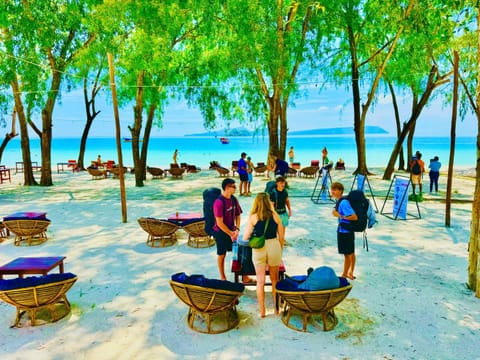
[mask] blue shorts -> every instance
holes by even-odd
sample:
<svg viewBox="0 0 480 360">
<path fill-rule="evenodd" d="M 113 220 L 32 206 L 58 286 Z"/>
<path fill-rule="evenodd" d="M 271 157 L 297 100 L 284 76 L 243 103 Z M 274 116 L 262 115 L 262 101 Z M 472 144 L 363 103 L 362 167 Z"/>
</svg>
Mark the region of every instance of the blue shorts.
<svg viewBox="0 0 480 360">
<path fill-rule="evenodd" d="M 250 182 L 251 183 L 253 179 L 253 177 L 252 173 L 248 173 L 248 182 Z"/>
<path fill-rule="evenodd" d="M 284 212 L 284 213 L 279 214 L 279 216 L 282 222 L 282 225 L 285 227 L 287 227 L 289 223 L 289 217 L 288 212 Z"/>
<path fill-rule="evenodd" d="M 216 232 L 214 230 L 214 236 L 215 238 L 217 251 L 217 255 L 225 255 L 227 252 L 232 250 L 232 240 L 230 236 L 222 231 Z"/>
<path fill-rule="evenodd" d="M 248 174 L 244 173 L 246 174 L 239 174 L 240 181 L 245 182 L 249 181 L 248 180 Z"/>
</svg>

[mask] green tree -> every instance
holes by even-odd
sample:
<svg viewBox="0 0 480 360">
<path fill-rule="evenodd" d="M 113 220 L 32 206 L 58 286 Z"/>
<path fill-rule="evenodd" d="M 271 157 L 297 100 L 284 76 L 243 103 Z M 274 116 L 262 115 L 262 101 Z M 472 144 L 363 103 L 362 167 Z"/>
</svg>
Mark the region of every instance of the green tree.
<svg viewBox="0 0 480 360">
<path fill-rule="evenodd" d="M 354 129 L 357 151 L 357 158 L 358 162 L 356 172 L 367 174 L 368 170 L 366 157 L 365 124 L 369 110 L 375 99 L 377 90 L 385 71 L 386 67 L 396 48 L 406 27 L 408 19 L 417 1 L 400 2 L 393 0 L 339 0 L 325 4 L 326 10 L 326 22 L 332 36 L 322 47 L 323 52 L 329 55 L 324 73 L 326 79 L 340 85 L 344 84 L 345 79 L 349 79 L 352 95 L 354 114 Z M 367 92 L 363 100 L 361 89 L 366 88 Z"/>
<path fill-rule="evenodd" d="M 61 85 L 66 71 L 80 49 L 87 47 L 94 39 L 95 35 L 90 33 L 82 22 L 89 10 L 97 1 L 92 0 L 77 2 L 57 0 L 53 1 L 36 1 L 26 0 L 22 1 L 6 0 L 1 5 L 1 14 L 2 42 L 3 48 L 9 60 L 4 66 L 4 74 L 10 84 L 14 96 L 15 106 L 19 118 L 25 174 L 25 185 L 32 185 L 36 183 L 31 172 L 27 122 L 36 130 L 30 115 L 39 112 L 41 117 L 41 127 L 37 129 L 40 136 L 42 156 L 42 168 L 40 185 L 47 186 L 52 185 L 51 166 L 51 146 L 53 121 L 52 116 L 55 105 L 61 90 Z M 26 103 L 27 112 L 23 109 Z"/>
<path fill-rule="evenodd" d="M 268 127 L 269 152 L 284 158 L 288 133 L 287 108 L 299 94 L 299 83 L 312 80 L 308 77 L 320 66 L 315 51 L 315 44 L 312 27 L 316 18 L 323 15 L 320 1 L 302 1 L 266 0 L 244 1 L 229 0 L 214 2 L 218 7 L 210 6 L 210 11 L 205 13 L 199 23 L 199 33 L 205 35 L 205 39 L 188 43 L 188 53 L 193 65 L 187 69 L 187 86 L 186 97 L 190 102 L 198 104 L 203 115 L 206 128 L 213 128 L 218 124 L 217 117 L 228 123 L 232 120 L 249 121 L 261 128 Z"/>
</svg>

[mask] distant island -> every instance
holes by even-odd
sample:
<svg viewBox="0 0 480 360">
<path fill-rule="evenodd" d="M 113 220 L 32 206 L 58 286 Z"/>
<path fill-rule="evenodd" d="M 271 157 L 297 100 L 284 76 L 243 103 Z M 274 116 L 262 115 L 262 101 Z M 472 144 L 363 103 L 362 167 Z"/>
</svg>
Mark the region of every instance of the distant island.
<svg viewBox="0 0 480 360">
<path fill-rule="evenodd" d="M 288 132 L 288 135 L 297 136 L 305 136 L 328 135 L 353 135 L 354 131 L 352 127 L 339 127 L 335 128 L 320 128 L 307 130 L 291 131 Z M 240 136 L 252 136 L 256 134 L 261 133 L 261 130 L 255 131 L 250 130 L 243 127 L 237 127 L 239 128 L 227 129 L 223 129 L 216 131 L 212 131 L 201 133 L 191 134 L 187 134 L 184 136 L 229 136 L 233 137 Z M 365 126 L 365 134 L 388 134 L 388 132 L 382 128 L 378 126 Z M 267 134 L 266 128 L 264 133 Z"/>
</svg>

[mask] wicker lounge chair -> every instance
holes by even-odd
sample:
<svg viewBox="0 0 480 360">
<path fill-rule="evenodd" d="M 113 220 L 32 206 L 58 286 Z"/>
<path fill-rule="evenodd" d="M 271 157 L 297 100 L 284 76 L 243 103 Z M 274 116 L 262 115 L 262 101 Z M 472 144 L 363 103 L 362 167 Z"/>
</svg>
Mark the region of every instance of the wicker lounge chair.
<svg viewBox="0 0 480 360">
<path fill-rule="evenodd" d="M 260 162 L 257 167 L 254 167 L 255 176 L 256 175 L 264 175 L 267 169 L 267 166 L 264 164 L 262 162 L 260 166 Z"/>
<path fill-rule="evenodd" d="M 5 220 L 3 223 L 7 229 L 15 235 L 14 244 L 16 246 L 20 245 L 22 241 L 26 241 L 28 245 L 38 245 L 44 242 L 48 239 L 46 233 L 46 231 L 51 222 L 48 220 L 24 219 L 17 219 L 15 220 Z"/>
<path fill-rule="evenodd" d="M 186 172 L 185 168 L 174 168 L 176 167 L 168 169 L 168 173 L 170 173 L 173 179 L 174 178 L 182 178 L 184 173 Z"/>
<path fill-rule="evenodd" d="M 239 317 L 236 309 L 236 305 L 243 292 L 215 289 L 182 283 L 171 280 L 170 285 L 177 297 L 189 307 L 187 318 L 187 322 L 190 328 L 199 332 L 212 334 L 223 333 L 233 328 L 239 324 Z M 213 323 L 216 319 L 220 320 L 221 327 L 213 328 Z M 206 323 L 206 329 L 200 326 Z"/>
<path fill-rule="evenodd" d="M 309 167 L 302 168 L 299 172 L 299 176 L 311 177 L 315 177 L 317 173 L 319 170 L 319 168 L 315 166 L 307 166 Z"/>
<path fill-rule="evenodd" d="M 26 312 L 29 314 L 32 326 L 37 325 L 36 318 L 37 311 L 41 310 L 45 308 L 49 310 L 51 315 L 50 321 L 54 322 L 66 316 L 70 311 L 70 304 L 66 296 L 67 291 L 73 286 L 78 277 L 73 274 L 68 273 L 64 274 L 53 274 L 42 277 L 42 280 L 47 281 L 40 285 L 17 288 L 6 290 L 0 290 L 0 299 L 16 307 L 16 315 L 15 322 L 12 327 L 18 326 L 22 315 Z M 64 308 L 62 312 L 58 306 L 63 304 Z M 28 283 L 30 278 L 20 279 Z M 2 282 L 6 282 L 10 280 L 2 280 Z"/>
<path fill-rule="evenodd" d="M 107 175 L 107 173 L 105 169 L 98 169 L 90 168 L 91 167 L 87 168 L 88 173 L 91 175 L 93 180 L 96 180 L 105 179 Z"/>
<path fill-rule="evenodd" d="M 322 318 L 323 330 L 328 331 L 334 329 L 338 321 L 334 311 L 334 307 L 344 300 L 352 288 L 352 284 L 344 287 L 329 290 L 313 291 L 287 291 L 276 289 L 277 293 L 284 302 L 284 307 L 281 318 L 283 323 L 290 328 L 298 331 L 302 331 L 306 332 L 308 323 L 311 322 L 316 326 L 314 316 L 319 314 Z M 302 317 L 302 328 L 297 327 L 289 322 L 294 314 L 300 314 Z"/>
<path fill-rule="evenodd" d="M 111 173 L 113 178 L 118 179 L 120 174 L 120 167 L 116 166 L 111 169 L 110 172 Z M 128 173 L 128 169 L 127 167 L 123 167 L 123 173 L 124 175 Z"/>
<path fill-rule="evenodd" d="M 188 234 L 188 240 L 187 244 L 192 247 L 199 248 L 204 248 L 213 246 L 215 244 L 215 240 L 211 237 L 205 232 L 205 221 L 198 221 L 182 226 L 183 230 Z"/>
<path fill-rule="evenodd" d="M 229 175 L 230 172 L 229 169 L 222 167 L 216 167 L 215 169 L 218 173 L 220 177 L 226 176 L 225 177 Z"/>
<path fill-rule="evenodd" d="M 138 222 L 142 229 L 148 233 L 147 245 L 154 247 L 164 247 L 174 245 L 177 240 L 175 232 L 179 229 L 179 226 L 170 222 L 163 220 L 151 218 L 139 218 Z"/>
<path fill-rule="evenodd" d="M 0 242 L 1 242 L 9 236 L 9 231 L 1 221 L 0 222 Z"/>
<path fill-rule="evenodd" d="M 152 175 L 152 179 L 158 179 L 164 176 L 164 170 L 160 169 L 162 168 L 152 167 L 147 167 L 147 172 L 151 174 Z"/>
<path fill-rule="evenodd" d="M 297 170 L 291 167 L 289 167 L 287 174 L 287 176 L 293 177 L 297 176 Z"/>
</svg>

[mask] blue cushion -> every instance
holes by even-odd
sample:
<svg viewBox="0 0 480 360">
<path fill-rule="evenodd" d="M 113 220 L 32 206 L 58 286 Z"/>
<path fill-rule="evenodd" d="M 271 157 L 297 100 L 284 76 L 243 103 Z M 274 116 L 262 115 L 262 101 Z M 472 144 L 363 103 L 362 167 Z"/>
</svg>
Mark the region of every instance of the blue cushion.
<svg viewBox="0 0 480 360">
<path fill-rule="evenodd" d="M 45 276 L 21 278 L 10 279 L 4 280 L 0 280 L 0 291 L 4 291 L 8 290 L 24 288 L 62 281 L 76 277 L 76 275 L 72 273 L 62 273 L 60 274 L 56 273 L 54 274 L 49 274 Z"/>
<path fill-rule="evenodd" d="M 304 275 L 297 275 L 299 276 L 286 277 L 288 278 L 282 280 L 277 283 L 276 288 L 276 289 L 286 291 L 296 291 L 300 292 L 307 291 L 315 291 L 312 289 L 305 289 L 298 287 L 301 283 L 296 279 L 299 279 L 303 277 L 307 277 Z M 339 288 L 341 288 L 350 285 L 347 279 L 342 277 L 338 277 L 339 284 Z"/>
<path fill-rule="evenodd" d="M 305 281 L 299 284 L 298 288 L 304 290 L 315 291 L 320 290 L 324 290 L 338 288 L 340 284 L 339 279 L 332 268 L 325 266 L 317 268 L 310 273 Z"/>
<path fill-rule="evenodd" d="M 202 275 L 194 275 L 188 276 L 183 272 L 172 275 L 171 280 L 181 283 L 193 285 L 208 288 L 239 292 L 243 292 L 245 288 L 243 284 L 227 281 L 215 279 L 210 279 L 206 278 Z"/>
</svg>

